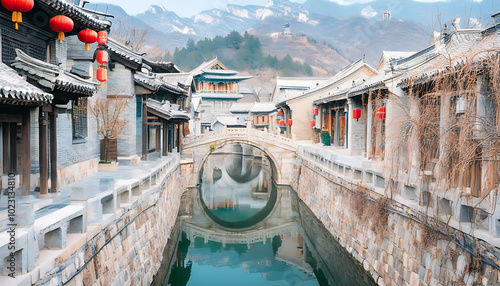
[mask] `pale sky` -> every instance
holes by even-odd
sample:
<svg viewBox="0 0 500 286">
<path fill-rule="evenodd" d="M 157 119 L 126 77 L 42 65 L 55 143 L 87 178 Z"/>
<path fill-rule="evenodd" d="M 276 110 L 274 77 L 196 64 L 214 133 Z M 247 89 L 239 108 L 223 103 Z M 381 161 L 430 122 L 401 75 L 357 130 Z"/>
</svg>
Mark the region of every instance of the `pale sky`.
<svg viewBox="0 0 500 286">
<path fill-rule="evenodd" d="M 233 4 L 245 6 L 246 5 L 261 5 L 263 6 L 267 4 L 268 0 L 212 0 L 214 1 L 206 0 L 92 0 L 91 3 L 106 3 L 120 5 L 128 14 L 133 15 L 139 14 L 148 9 L 150 5 L 155 5 L 162 4 L 167 10 L 172 11 L 182 17 L 190 17 L 202 11 L 215 8 L 222 9 L 228 4 Z M 290 0 L 293 2 L 303 3 L 307 0 Z"/>
</svg>

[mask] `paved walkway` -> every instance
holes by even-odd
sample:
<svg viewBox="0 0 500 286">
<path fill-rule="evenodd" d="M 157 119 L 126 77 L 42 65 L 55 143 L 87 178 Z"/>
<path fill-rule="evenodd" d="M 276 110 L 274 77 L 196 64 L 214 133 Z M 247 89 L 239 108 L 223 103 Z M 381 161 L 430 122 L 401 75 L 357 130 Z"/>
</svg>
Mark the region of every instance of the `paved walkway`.
<svg viewBox="0 0 500 286">
<path fill-rule="evenodd" d="M 70 194 L 72 188 L 86 188 L 89 199 L 93 198 L 106 191 L 136 182 L 154 172 L 169 161 L 173 162 L 180 156 L 177 154 L 170 154 L 169 156 L 163 157 L 154 161 L 141 161 L 135 165 L 120 165 L 117 172 L 99 172 L 73 183 L 67 185 L 61 188 L 60 193 L 53 194 L 51 199 L 41 200 L 36 198 L 39 192 L 34 192 L 29 196 L 21 196 L 16 197 L 16 203 L 31 203 L 35 209 L 35 219 L 48 215 L 71 204 Z M 2 193 L 0 200 L 0 232 L 7 229 L 7 219 L 8 215 L 7 208 L 7 195 Z"/>
</svg>

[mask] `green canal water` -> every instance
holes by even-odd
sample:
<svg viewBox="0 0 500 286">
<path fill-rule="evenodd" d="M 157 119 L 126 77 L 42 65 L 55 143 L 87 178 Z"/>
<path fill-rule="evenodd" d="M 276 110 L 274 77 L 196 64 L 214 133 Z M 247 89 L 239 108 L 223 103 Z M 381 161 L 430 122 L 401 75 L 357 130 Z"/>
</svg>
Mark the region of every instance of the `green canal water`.
<svg viewBox="0 0 500 286">
<path fill-rule="evenodd" d="M 177 230 L 178 238 L 171 242 L 174 246 L 160 277 L 152 284 L 157 285 L 303 285 L 376 285 L 371 276 L 364 271 L 336 241 L 310 211 L 297 197 L 294 191 L 286 186 L 276 186 L 273 180 L 271 162 L 258 150 L 248 146 L 236 144 L 228 146 L 220 152 L 214 152 L 205 162 L 198 188 L 187 192 L 181 214 L 181 220 Z"/>
</svg>

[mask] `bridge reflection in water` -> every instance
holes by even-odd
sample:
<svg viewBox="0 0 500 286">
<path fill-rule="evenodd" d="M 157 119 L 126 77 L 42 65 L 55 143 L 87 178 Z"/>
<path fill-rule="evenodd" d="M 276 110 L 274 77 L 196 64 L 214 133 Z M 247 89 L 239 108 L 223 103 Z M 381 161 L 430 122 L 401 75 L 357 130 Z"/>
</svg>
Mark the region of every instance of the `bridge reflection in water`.
<svg viewBox="0 0 500 286">
<path fill-rule="evenodd" d="M 180 233 L 177 250 L 162 285 L 375 285 L 370 276 L 361 269 L 337 243 L 303 203 L 298 200 L 293 190 L 286 186 L 275 186 L 271 176 L 271 162 L 257 149 L 241 144 L 228 145 L 214 153 L 205 161 L 199 187 L 188 191 L 182 213 L 182 219 L 179 229 Z"/>
</svg>

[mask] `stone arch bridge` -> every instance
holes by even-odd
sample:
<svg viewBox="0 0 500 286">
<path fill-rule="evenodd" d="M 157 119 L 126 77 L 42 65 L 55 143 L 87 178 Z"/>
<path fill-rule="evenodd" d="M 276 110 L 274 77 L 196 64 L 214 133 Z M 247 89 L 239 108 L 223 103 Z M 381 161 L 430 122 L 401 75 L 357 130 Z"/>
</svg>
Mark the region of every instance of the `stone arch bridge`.
<svg viewBox="0 0 500 286">
<path fill-rule="evenodd" d="M 194 186 L 200 178 L 200 172 L 205 161 L 212 152 L 230 143 L 241 143 L 249 145 L 259 149 L 263 151 L 270 161 L 272 166 L 273 177 L 278 184 L 289 184 L 292 177 L 293 167 L 293 159 L 297 151 L 297 148 L 294 139 L 251 128 L 226 128 L 221 130 L 212 132 L 205 133 L 201 135 L 183 138 L 183 147 L 182 152 L 183 156 L 193 158 L 193 171 L 192 182 Z"/>
</svg>

